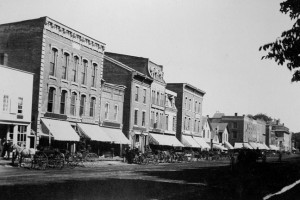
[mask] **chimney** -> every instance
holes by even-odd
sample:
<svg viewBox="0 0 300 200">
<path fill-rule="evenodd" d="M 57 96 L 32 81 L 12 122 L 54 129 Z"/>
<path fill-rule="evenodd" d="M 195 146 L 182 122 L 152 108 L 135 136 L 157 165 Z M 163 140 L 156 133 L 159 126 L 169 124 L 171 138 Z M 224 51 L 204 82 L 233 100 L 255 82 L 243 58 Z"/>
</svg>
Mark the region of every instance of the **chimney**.
<svg viewBox="0 0 300 200">
<path fill-rule="evenodd" d="M 235 113 L 235 116 L 238 116 L 238 113 Z"/>
</svg>

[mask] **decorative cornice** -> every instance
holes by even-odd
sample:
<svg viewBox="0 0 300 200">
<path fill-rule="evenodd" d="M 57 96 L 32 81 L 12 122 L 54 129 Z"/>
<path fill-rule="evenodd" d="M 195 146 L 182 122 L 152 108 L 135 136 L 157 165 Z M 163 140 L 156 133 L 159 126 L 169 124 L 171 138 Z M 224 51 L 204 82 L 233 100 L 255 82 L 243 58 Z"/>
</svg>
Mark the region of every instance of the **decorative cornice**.
<svg viewBox="0 0 300 200">
<path fill-rule="evenodd" d="M 72 29 L 58 22 L 47 17 L 45 21 L 45 29 L 49 31 L 57 34 L 74 42 L 78 44 L 86 47 L 95 51 L 102 53 L 104 53 L 105 48 L 105 44 L 87 36 Z"/>
</svg>

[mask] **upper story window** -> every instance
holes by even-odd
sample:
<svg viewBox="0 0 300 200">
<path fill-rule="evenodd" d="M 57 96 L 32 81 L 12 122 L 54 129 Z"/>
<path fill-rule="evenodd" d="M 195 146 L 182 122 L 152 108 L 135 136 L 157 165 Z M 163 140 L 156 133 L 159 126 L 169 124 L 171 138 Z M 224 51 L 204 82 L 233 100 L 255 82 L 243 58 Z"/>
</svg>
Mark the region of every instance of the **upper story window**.
<svg viewBox="0 0 300 200">
<path fill-rule="evenodd" d="M 117 121 L 118 113 L 118 105 L 115 105 L 114 108 L 114 120 Z"/>
<path fill-rule="evenodd" d="M 55 76 L 55 72 L 57 63 L 57 57 L 58 53 L 57 49 L 53 48 L 52 47 L 51 53 L 50 68 L 50 70 L 49 75 L 54 76 Z"/>
<path fill-rule="evenodd" d="M 156 91 L 152 90 L 152 99 L 151 97 L 152 101 L 152 104 L 155 104 L 155 92 Z"/>
<path fill-rule="evenodd" d="M 201 113 L 201 103 L 199 101 L 198 109 L 198 113 Z"/>
<path fill-rule="evenodd" d="M 4 112 L 8 112 L 9 106 L 9 96 L 8 95 L 4 95 L 3 98 L 3 110 Z"/>
<path fill-rule="evenodd" d="M 237 122 L 233 122 L 233 128 L 237 128 L 238 127 Z"/>
<path fill-rule="evenodd" d="M 76 115 L 76 106 L 77 96 L 76 92 L 72 92 L 71 97 L 71 101 L 70 114 L 74 116 Z"/>
<path fill-rule="evenodd" d="M 86 81 L 87 77 L 86 79 L 87 73 L 88 61 L 87 60 L 83 60 L 83 64 L 82 77 L 81 76 L 82 79 L 81 84 L 86 85 L 86 83 L 87 79 Z"/>
<path fill-rule="evenodd" d="M 193 109 L 192 108 L 192 99 L 189 99 L 189 110 Z"/>
<path fill-rule="evenodd" d="M 78 56 L 74 56 L 74 64 L 72 70 L 71 81 L 76 82 L 77 80 L 77 74 L 79 63 L 79 57 Z"/>
<path fill-rule="evenodd" d="M 5 56 L 4 53 L 0 53 L 0 64 L 3 65 L 4 65 L 4 60 Z"/>
<path fill-rule="evenodd" d="M 48 101 L 47 112 L 54 112 L 55 95 L 55 91 L 56 91 L 54 87 L 50 87 L 49 90 L 48 97 Z"/>
<path fill-rule="evenodd" d="M 188 98 L 186 97 L 185 96 L 184 107 L 186 110 L 187 108 L 187 102 Z"/>
<path fill-rule="evenodd" d="M 187 121 L 186 117 L 184 117 L 183 126 L 183 130 L 186 130 L 186 119 Z"/>
<path fill-rule="evenodd" d="M 92 74 L 92 80 L 91 80 L 92 82 L 91 86 L 94 87 L 96 87 L 96 82 L 97 68 L 97 64 L 93 63 Z"/>
<path fill-rule="evenodd" d="M 66 105 L 67 91 L 63 90 L 62 90 L 61 94 L 60 109 L 60 114 L 65 114 L 65 110 L 66 106 L 64 105 Z"/>
<path fill-rule="evenodd" d="M 145 127 L 146 113 L 144 110 L 142 113 L 142 126 Z"/>
<path fill-rule="evenodd" d="M 94 113 L 95 109 L 96 98 L 94 97 L 93 96 L 90 100 L 90 111 L 89 115 L 90 117 L 94 117 Z"/>
<path fill-rule="evenodd" d="M 139 88 L 140 87 L 136 86 L 135 91 L 135 101 L 138 101 L 139 97 Z"/>
<path fill-rule="evenodd" d="M 194 123 L 194 127 L 193 128 L 195 129 L 193 129 L 195 133 L 197 130 L 197 120 L 195 120 Z"/>
<path fill-rule="evenodd" d="M 64 79 L 67 79 L 67 72 L 69 64 L 69 55 L 68 53 L 64 53 L 63 59 L 62 72 L 62 77 L 60 78 Z"/>
<path fill-rule="evenodd" d="M 156 104 L 159 105 L 160 93 L 158 91 L 157 94 L 156 99 L 157 97 L 156 101 Z"/>
<path fill-rule="evenodd" d="M 24 98 L 20 97 L 18 99 L 18 114 L 22 114 L 23 112 L 23 99 Z"/>
<path fill-rule="evenodd" d="M 138 110 L 135 110 L 134 113 L 134 125 L 138 125 Z"/>
<path fill-rule="evenodd" d="M 146 89 L 143 89 L 143 103 L 146 104 Z"/>
<path fill-rule="evenodd" d="M 169 116 L 167 114 L 165 118 L 166 122 L 166 126 L 165 129 L 168 130 L 169 130 Z"/>
<path fill-rule="evenodd" d="M 194 112 L 197 112 L 197 104 L 198 106 L 197 101 L 195 101 L 194 108 Z"/>
<path fill-rule="evenodd" d="M 86 96 L 85 95 L 81 95 L 80 104 L 80 109 L 79 114 L 80 116 L 85 115 L 85 110 Z"/>
<path fill-rule="evenodd" d="M 154 111 L 151 111 L 151 117 L 150 121 L 151 119 L 150 124 L 152 128 L 154 125 L 155 118 L 155 114 Z"/>
<path fill-rule="evenodd" d="M 109 103 L 106 103 L 105 106 L 105 119 L 108 119 L 109 115 Z"/>
<path fill-rule="evenodd" d="M 159 105 L 164 106 L 164 95 L 165 94 L 161 93 L 161 104 Z"/>
<path fill-rule="evenodd" d="M 174 116 L 173 119 L 173 131 L 176 131 L 176 116 Z"/>
</svg>

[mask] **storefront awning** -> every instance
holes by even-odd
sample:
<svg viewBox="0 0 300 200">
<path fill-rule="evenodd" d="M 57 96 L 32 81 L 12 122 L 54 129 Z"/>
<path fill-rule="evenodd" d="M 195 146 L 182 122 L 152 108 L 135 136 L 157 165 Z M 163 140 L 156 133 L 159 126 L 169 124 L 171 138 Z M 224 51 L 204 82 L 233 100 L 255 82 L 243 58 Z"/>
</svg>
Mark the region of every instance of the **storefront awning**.
<svg viewBox="0 0 300 200">
<path fill-rule="evenodd" d="M 210 149 L 210 146 L 206 143 L 204 139 L 200 137 L 193 137 L 194 140 L 199 144 L 202 149 Z"/>
<path fill-rule="evenodd" d="M 216 149 L 218 149 L 222 151 L 227 151 L 228 149 L 224 147 L 219 144 L 213 144 L 213 148 Z"/>
<path fill-rule="evenodd" d="M 47 130 L 47 133 L 44 134 L 49 134 L 53 136 L 55 140 L 64 141 L 79 141 L 79 139 L 80 139 L 78 135 L 75 131 L 71 126 L 69 122 L 65 121 L 55 120 L 43 118 L 41 118 L 41 121 Z M 45 130 L 43 127 L 42 130 Z"/>
<path fill-rule="evenodd" d="M 158 145 L 170 146 L 179 147 L 183 147 L 183 144 L 174 136 L 169 135 L 155 134 L 151 133 L 149 134 L 150 138 L 149 136 L 149 141 L 151 144 Z"/>
<path fill-rule="evenodd" d="M 118 144 L 126 144 L 130 145 L 131 144 L 130 142 L 120 129 L 107 128 L 101 127 L 100 127 L 111 139 L 112 142 Z"/>
<path fill-rule="evenodd" d="M 229 142 L 225 141 L 224 140 L 224 144 L 226 148 L 230 149 L 234 149 L 234 148 Z"/>
<path fill-rule="evenodd" d="M 100 126 L 96 125 L 89 124 L 77 123 L 77 127 L 78 126 L 80 131 L 81 131 L 91 139 L 91 140 L 105 142 L 112 142 L 112 140 L 107 134 Z"/>
<path fill-rule="evenodd" d="M 247 143 L 235 143 L 234 148 L 235 149 L 240 149 L 244 148 L 249 149 L 254 149 Z"/>
<path fill-rule="evenodd" d="M 201 148 L 199 144 L 190 136 L 184 135 L 182 135 L 182 143 L 183 143 L 185 147 L 200 148 Z"/>
</svg>

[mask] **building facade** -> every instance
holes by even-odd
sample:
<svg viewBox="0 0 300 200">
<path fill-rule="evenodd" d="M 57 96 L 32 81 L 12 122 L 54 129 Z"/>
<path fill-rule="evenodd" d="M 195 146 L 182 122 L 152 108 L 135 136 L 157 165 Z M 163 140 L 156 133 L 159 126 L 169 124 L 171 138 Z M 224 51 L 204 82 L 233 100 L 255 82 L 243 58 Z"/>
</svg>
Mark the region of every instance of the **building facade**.
<svg viewBox="0 0 300 200">
<path fill-rule="evenodd" d="M 19 69 L 30 72 L 34 74 L 34 83 L 32 101 L 32 128 L 37 134 L 41 136 L 45 133 L 51 135 L 55 140 L 70 141 L 77 141 L 80 139 L 74 130 L 78 123 L 99 124 L 100 108 L 101 81 L 102 77 L 104 49 L 105 44 L 83 34 L 60 23 L 48 17 L 42 17 L 42 18 L 7 24 L 0 25 L 0 51 L 6 54 L 7 65 L 13 68 Z M 66 129 L 64 134 L 58 127 Z M 74 129 L 70 128 L 71 125 Z"/>
<path fill-rule="evenodd" d="M 123 120 L 123 132 L 130 141 L 132 146 L 137 148 L 143 152 L 145 148 L 149 142 L 148 136 L 150 123 L 150 98 L 151 84 L 153 79 L 143 74 L 119 61 L 112 58 L 108 56 L 105 56 L 104 65 L 104 73 L 103 77 L 107 82 L 126 86 L 124 99 Z"/>
<path fill-rule="evenodd" d="M 15 144 L 29 148 L 34 148 L 35 142 L 35 136 L 31 131 L 31 107 L 33 87 L 33 74 L 23 71 L 10 68 L 6 66 L 0 65 L 0 137 L 2 144 L 5 140 L 11 141 Z"/>
<path fill-rule="evenodd" d="M 177 117 L 177 121 L 176 136 L 180 141 L 184 143 L 186 147 L 199 148 L 205 148 L 199 144 L 201 142 L 193 142 L 197 140 L 202 140 L 202 126 L 201 122 L 202 116 L 202 103 L 205 92 L 187 83 L 167 83 L 167 89 L 177 93 L 176 107 L 178 110 Z"/>
</svg>

